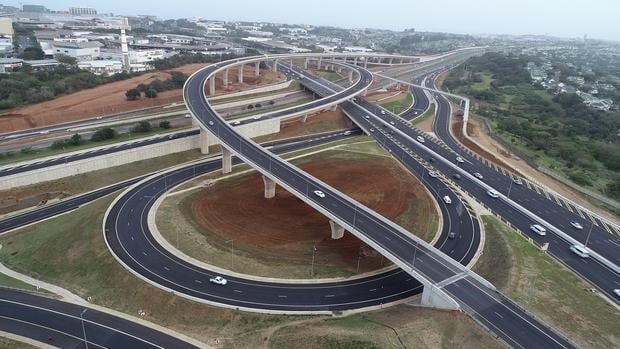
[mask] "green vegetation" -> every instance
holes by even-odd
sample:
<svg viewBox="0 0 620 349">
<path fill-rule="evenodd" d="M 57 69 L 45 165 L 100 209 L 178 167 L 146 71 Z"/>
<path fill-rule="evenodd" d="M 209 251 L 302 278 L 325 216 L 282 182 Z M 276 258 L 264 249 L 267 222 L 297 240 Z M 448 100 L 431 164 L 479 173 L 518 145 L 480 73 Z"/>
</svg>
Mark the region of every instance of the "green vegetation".
<svg viewBox="0 0 620 349">
<path fill-rule="evenodd" d="M 34 349 L 38 347 L 34 346 L 33 346 L 20 341 L 17 341 L 2 337 L 0 337 L 0 349 Z"/>
<path fill-rule="evenodd" d="M 316 71 L 316 74 L 321 77 L 329 81 L 334 82 L 341 80 L 343 77 L 342 75 L 336 72 L 332 71 L 318 70 L 320 71 Z"/>
<path fill-rule="evenodd" d="M 300 84 L 297 80 L 293 80 L 288 87 L 274 91 L 260 92 L 259 93 L 247 94 L 240 96 L 235 96 L 231 97 L 214 99 L 210 99 L 210 103 L 214 105 L 223 104 L 242 100 L 280 94 L 288 92 L 297 91 L 300 89 Z"/>
<path fill-rule="evenodd" d="M 141 138 L 159 133 L 163 134 L 169 132 L 180 130 L 184 128 L 176 128 L 172 129 L 159 127 L 161 128 L 152 128 L 151 131 L 144 133 L 138 133 L 134 132 L 119 134 L 115 134 L 110 138 L 110 131 L 103 131 L 98 135 L 96 139 L 92 139 L 93 135 L 90 140 L 84 140 L 78 135 L 74 135 L 67 139 L 56 141 L 48 148 L 35 149 L 28 147 L 22 149 L 18 152 L 10 152 L 0 153 L 0 166 L 11 163 L 30 160 L 38 158 L 60 154 L 68 152 L 82 150 L 95 147 Z M 106 129 L 99 129 L 96 133 L 100 131 Z"/>
<path fill-rule="evenodd" d="M 36 291 L 36 287 L 33 286 L 22 281 L 0 273 L 0 285 L 5 287 L 22 289 L 32 291 Z"/>
<path fill-rule="evenodd" d="M 23 105 L 41 102 L 52 99 L 59 95 L 68 94 L 114 81 L 124 80 L 140 74 L 131 74 L 123 72 L 112 76 L 100 75 L 96 75 L 87 71 L 81 70 L 73 66 L 61 65 L 52 70 L 35 72 L 28 70 L 27 67 L 18 72 L 8 74 L 4 73 L 0 74 L 0 109 L 8 109 Z"/>
<path fill-rule="evenodd" d="M 611 305 L 591 291 L 591 287 L 577 276 L 528 242 L 516 232 L 491 216 L 483 216 L 486 234 L 484 252 L 474 269 L 478 273 L 496 285 L 499 289 L 525 308 L 560 330 L 583 347 L 600 348 L 620 347 L 620 313 Z"/>
<path fill-rule="evenodd" d="M 125 95 L 126 95 L 127 100 L 136 100 L 141 98 L 141 95 L 143 92 L 146 98 L 156 98 L 158 93 L 160 92 L 182 88 L 188 76 L 182 73 L 173 71 L 171 73 L 170 71 L 171 77 L 164 81 L 157 79 L 153 80 L 148 84 L 140 84 L 133 88 L 128 90 Z"/>
<path fill-rule="evenodd" d="M 271 106 L 271 104 L 263 105 L 259 103 L 248 105 L 247 108 L 248 112 L 241 113 L 230 115 L 226 115 L 225 118 L 227 120 L 231 120 L 249 116 L 271 112 L 272 112 L 296 106 L 312 101 L 314 97 L 306 97 L 297 101 L 281 105 L 274 107 Z"/>
<path fill-rule="evenodd" d="M 383 103 L 380 103 L 380 106 L 391 112 L 395 114 L 400 114 L 409 108 L 410 108 L 413 102 L 413 97 L 410 92 L 406 92 L 403 98 L 398 98 L 398 99 Z"/>
<path fill-rule="evenodd" d="M 620 128 L 620 111 L 600 111 L 592 109 L 583 104 L 581 98 L 575 94 L 562 94 L 554 96 L 539 88 L 530 84 L 530 76 L 526 69 L 527 59 L 520 57 L 512 57 L 496 53 L 488 53 L 482 56 L 471 58 L 468 62 L 450 73 L 444 84 L 450 91 L 472 97 L 475 114 L 484 117 L 498 132 L 498 136 L 521 155 L 532 160 L 538 165 L 552 170 L 566 177 L 581 186 L 589 187 L 616 199 L 620 199 L 620 146 L 617 142 L 617 133 Z"/>
</svg>

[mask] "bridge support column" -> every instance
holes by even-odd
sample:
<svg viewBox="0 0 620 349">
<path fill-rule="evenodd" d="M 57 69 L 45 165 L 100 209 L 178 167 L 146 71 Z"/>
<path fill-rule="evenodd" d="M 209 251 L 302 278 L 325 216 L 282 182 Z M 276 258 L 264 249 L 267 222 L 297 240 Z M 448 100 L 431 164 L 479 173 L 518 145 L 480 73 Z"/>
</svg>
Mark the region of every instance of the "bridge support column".
<svg viewBox="0 0 620 349">
<path fill-rule="evenodd" d="M 215 95 L 216 91 L 215 86 L 215 77 L 211 77 L 209 81 L 209 95 Z"/>
<path fill-rule="evenodd" d="M 439 288 L 433 285 L 429 284 L 424 284 L 424 286 L 421 301 L 421 305 L 434 308 L 452 310 L 457 310 L 461 308 L 458 303 Z"/>
<path fill-rule="evenodd" d="M 400 60 L 400 64 L 403 64 L 404 60 L 404 58 L 401 58 Z"/>
<path fill-rule="evenodd" d="M 336 105 L 334 105 L 330 107 L 329 110 L 332 111 L 336 111 L 338 106 Z"/>
<path fill-rule="evenodd" d="M 228 86 L 228 76 L 229 74 L 228 69 L 226 69 L 223 74 L 223 84 L 224 86 Z"/>
<path fill-rule="evenodd" d="M 353 64 L 354 65 L 358 66 L 357 65 L 358 57 L 354 57 Z"/>
<path fill-rule="evenodd" d="M 241 64 L 239 68 L 238 77 L 238 81 L 239 83 L 243 83 L 244 66 L 244 64 Z"/>
<path fill-rule="evenodd" d="M 302 123 L 305 123 L 306 122 L 309 115 L 310 114 L 304 114 L 302 117 Z"/>
<path fill-rule="evenodd" d="M 222 173 L 225 174 L 232 172 L 232 155 L 230 151 L 226 148 L 222 146 L 221 145 L 222 155 Z"/>
<path fill-rule="evenodd" d="M 393 58 L 390 58 L 389 61 L 389 65 L 392 65 L 393 63 Z"/>
<path fill-rule="evenodd" d="M 366 89 L 362 91 L 361 96 L 364 97 L 367 95 L 368 91 L 368 89 Z"/>
<path fill-rule="evenodd" d="M 342 71 L 342 66 L 338 66 L 337 71 L 339 73 L 343 72 Z"/>
<path fill-rule="evenodd" d="M 263 175 L 262 177 L 264 184 L 264 196 L 266 199 L 270 199 L 275 197 L 275 194 L 276 184 L 274 181 L 267 177 Z"/>
<path fill-rule="evenodd" d="M 331 237 L 333 239 L 339 239 L 343 237 L 344 235 L 344 227 L 341 226 L 335 222 L 331 220 L 330 219 Z"/>
<path fill-rule="evenodd" d="M 275 61 L 274 59 L 274 63 L 272 69 L 275 72 L 277 72 L 278 60 L 276 59 Z"/>
<path fill-rule="evenodd" d="M 255 76 L 258 77 L 260 76 L 260 62 L 256 62 L 255 65 Z"/>
<path fill-rule="evenodd" d="M 308 69 L 309 58 L 305 58 L 304 63 L 304 69 Z"/>
<path fill-rule="evenodd" d="M 319 70 L 321 69 L 322 57 L 320 57 L 318 58 L 317 69 Z"/>
<path fill-rule="evenodd" d="M 365 70 L 368 66 L 368 57 L 365 57 L 364 64 L 364 65 Z"/>
<path fill-rule="evenodd" d="M 211 134 L 211 133 L 201 126 L 200 129 L 200 145 L 201 153 L 204 154 L 208 154 L 209 152 L 209 138 Z"/>
<path fill-rule="evenodd" d="M 353 70 L 349 70 L 348 79 L 351 84 L 353 81 Z"/>
</svg>

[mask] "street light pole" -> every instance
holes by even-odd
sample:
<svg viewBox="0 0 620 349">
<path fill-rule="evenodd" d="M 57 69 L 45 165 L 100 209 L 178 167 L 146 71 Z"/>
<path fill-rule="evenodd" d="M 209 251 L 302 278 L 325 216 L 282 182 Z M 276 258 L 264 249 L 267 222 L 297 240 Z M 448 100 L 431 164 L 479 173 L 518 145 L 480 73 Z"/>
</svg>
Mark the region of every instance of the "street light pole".
<svg viewBox="0 0 620 349">
<path fill-rule="evenodd" d="M 80 314 L 81 323 L 83 332 L 83 338 L 85 346 L 85 349 L 88 349 L 88 344 L 85 329 L 84 320 L 83 316 L 86 312 L 89 309 L 85 308 Z"/>
<path fill-rule="evenodd" d="M 587 244 L 589 240 L 594 224 L 595 223 L 591 222 L 589 230 L 584 244 L 584 247 L 587 247 Z"/>
<path fill-rule="evenodd" d="M 508 199 L 509 198 L 511 190 L 511 188 L 513 183 L 512 179 L 510 182 L 509 189 L 507 195 Z"/>
</svg>

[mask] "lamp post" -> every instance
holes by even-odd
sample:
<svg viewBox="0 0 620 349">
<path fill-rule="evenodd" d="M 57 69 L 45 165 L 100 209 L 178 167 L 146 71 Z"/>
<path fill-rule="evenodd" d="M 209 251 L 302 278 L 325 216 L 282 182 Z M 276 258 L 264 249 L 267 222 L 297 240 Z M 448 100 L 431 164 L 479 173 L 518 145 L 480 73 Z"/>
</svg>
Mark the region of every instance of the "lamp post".
<svg viewBox="0 0 620 349">
<path fill-rule="evenodd" d="M 81 323 L 82 327 L 84 344 L 85 344 L 85 349 L 88 349 L 88 344 L 85 329 L 84 319 L 83 316 L 86 312 L 89 309 L 85 308 L 80 314 Z"/>
</svg>

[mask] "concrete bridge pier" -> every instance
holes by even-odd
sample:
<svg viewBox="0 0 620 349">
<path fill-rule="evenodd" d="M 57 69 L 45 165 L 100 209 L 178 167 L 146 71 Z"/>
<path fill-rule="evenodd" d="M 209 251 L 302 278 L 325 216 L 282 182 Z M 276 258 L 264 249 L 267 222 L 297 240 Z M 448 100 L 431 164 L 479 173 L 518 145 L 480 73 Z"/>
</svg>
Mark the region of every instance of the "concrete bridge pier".
<svg viewBox="0 0 620 349">
<path fill-rule="evenodd" d="M 275 194 L 276 184 L 274 181 L 267 177 L 263 175 L 262 177 L 264 184 L 264 196 L 266 199 L 270 199 L 275 197 Z"/>
<path fill-rule="evenodd" d="M 331 220 L 330 219 L 331 237 L 333 239 L 339 239 L 343 237 L 344 235 L 344 227 L 341 226 L 337 223 Z"/>
<path fill-rule="evenodd" d="M 303 122 L 301 123 L 305 123 L 307 120 L 309 116 L 309 114 L 304 114 L 302 117 L 301 121 Z"/>
<path fill-rule="evenodd" d="M 228 86 L 228 77 L 229 73 L 228 69 L 226 69 L 223 74 L 223 84 L 224 86 Z"/>
<path fill-rule="evenodd" d="M 321 69 L 322 57 L 320 57 L 318 58 L 317 69 L 319 70 Z"/>
<path fill-rule="evenodd" d="M 368 62 L 369 58 L 367 57 L 365 57 L 364 62 L 364 67 L 365 69 L 368 68 Z"/>
<path fill-rule="evenodd" d="M 209 152 L 209 138 L 214 135 L 212 135 L 208 130 L 203 127 L 205 126 L 200 125 L 200 145 L 201 153 L 204 154 L 208 154 Z M 196 123 L 198 123 L 197 120 Z"/>
<path fill-rule="evenodd" d="M 242 64 L 239 66 L 238 81 L 239 83 L 243 83 L 244 64 Z"/>
<path fill-rule="evenodd" d="M 354 57 L 353 64 L 353 65 L 357 66 L 358 58 L 359 57 Z"/>
<path fill-rule="evenodd" d="M 255 76 L 258 77 L 260 76 L 260 62 L 256 62 L 255 65 Z"/>
<path fill-rule="evenodd" d="M 222 146 L 221 145 L 222 155 L 222 173 L 225 174 L 232 172 L 232 155 L 230 151 L 226 148 Z"/>
<path fill-rule="evenodd" d="M 277 69 L 278 64 L 278 60 L 276 59 L 275 58 L 274 63 L 272 69 L 275 72 L 277 72 L 278 68 Z"/>
<path fill-rule="evenodd" d="M 353 82 L 353 70 L 349 70 L 348 79 L 350 84 L 351 83 Z"/>
<path fill-rule="evenodd" d="M 213 77 L 209 79 L 209 95 L 215 95 L 216 91 L 215 86 L 215 77 Z"/>
<path fill-rule="evenodd" d="M 304 63 L 304 69 L 308 69 L 309 58 L 305 58 Z"/>
</svg>

